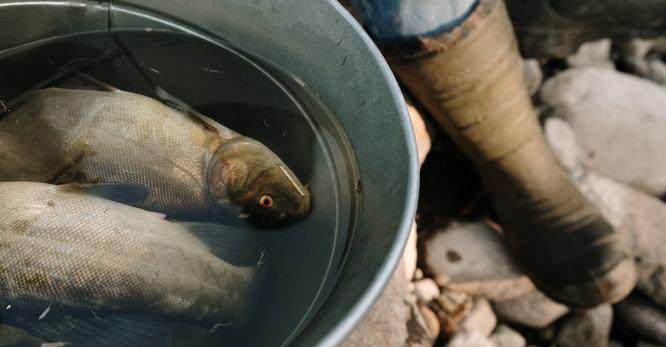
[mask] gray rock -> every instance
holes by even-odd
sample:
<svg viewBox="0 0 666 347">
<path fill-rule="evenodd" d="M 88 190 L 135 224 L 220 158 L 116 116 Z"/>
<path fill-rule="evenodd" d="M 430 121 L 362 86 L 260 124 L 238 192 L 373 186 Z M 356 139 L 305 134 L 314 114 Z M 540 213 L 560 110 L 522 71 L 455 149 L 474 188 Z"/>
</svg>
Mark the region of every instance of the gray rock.
<svg viewBox="0 0 666 347">
<path fill-rule="evenodd" d="M 666 345 L 666 312 L 663 310 L 653 305 L 648 301 L 637 296 L 630 296 L 615 306 L 617 316 L 631 329 L 638 335 L 647 340 L 655 342 L 662 345 Z"/>
<path fill-rule="evenodd" d="M 533 328 L 544 328 L 565 314 L 570 310 L 567 307 L 551 300 L 542 293 L 537 290 L 525 296 L 517 299 L 498 302 L 493 302 L 493 307 L 500 320 L 516 323 Z"/>
<path fill-rule="evenodd" d="M 666 89 L 650 81 L 611 70 L 598 68 L 578 68 L 568 70 L 547 81 L 541 89 L 541 99 L 553 110 L 553 114 L 566 120 L 571 126 L 586 157 L 586 164 L 597 172 L 650 194 L 659 196 L 666 193 L 666 158 L 663 154 L 663 148 L 666 148 L 666 111 Z"/>
<path fill-rule="evenodd" d="M 587 67 L 592 66 L 610 69 L 616 69 L 610 57 L 611 51 L 611 45 L 612 43 L 610 39 L 600 39 L 602 40 L 592 41 L 582 44 L 578 49 L 576 53 L 567 58 L 567 63 L 573 67 Z"/>
<path fill-rule="evenodd" d="M 404 271 L 395 271 L 392 278 L 383 294 L 378 300 L 359 325 L 341 346 L 349 347 L 364 346 L 401 346 L 405 344 L 408 339 L 407 323 L 411 317 L 411 309 L 410 296 L 407 287 L 407 281 L 404 275 Z M 401 262 L 400 267 L 404 266 Z"/>
<path fill-rule="evenodd" d="M 505 325 L 499 325 L 493 334 L 491 335 L 490 340 L 494 342 L 498 347 L 526 347 L 526 341 L 524 337 L 516 331 Z"/>
<path fill-rule="evenodd" d="M 533 285 L 518 269 L 507 252 L 501 236 L 482 222 L 474 223 L 453 223 L 444 230 L 437 231 L 434 236 L 425 242 L 425 262 L 441 284 L 452 289 L 495 300 L 504 300 L 518 297 L 533 290 Z M 444 283 L 440 278 L 447 278 Z"/>
<path fill-rule="evenodd" d="M 461 324 L 461 330 L 469 333 L 476 332 L 486 337 L 488 337 L 497 325 L 497 319 L 488 301 L 484 299 L 475 299 L 474 305 L 471 311 Z"/>
<path fill-rule="evenodd" d="M 435 282 L 435 281 L 429 278 L 425 278 L 414 283 L 414 293 L 419 301 L 423 303 L 427 303 L 433 300 L 439 296 L 440 292 L 439 288 Z"/>
<path fill-rule="evenodd" d="M 587 310 L 576 312 L 565 320 L 556 338 L 557 345 L 563 347 L 594 346 L 602 347 L 608 345 L 609 336 L 613 318 L 613 312 L 611 306 L 606 304 Z"/>
<path fill-rule="evenodd" d="M 486 337 L 476 332 L 470 333 L 460 333 L 456 334 L 453 338 L 447 345 L 447 347 L 497 347 L 494 343 Z"/>
</svg>

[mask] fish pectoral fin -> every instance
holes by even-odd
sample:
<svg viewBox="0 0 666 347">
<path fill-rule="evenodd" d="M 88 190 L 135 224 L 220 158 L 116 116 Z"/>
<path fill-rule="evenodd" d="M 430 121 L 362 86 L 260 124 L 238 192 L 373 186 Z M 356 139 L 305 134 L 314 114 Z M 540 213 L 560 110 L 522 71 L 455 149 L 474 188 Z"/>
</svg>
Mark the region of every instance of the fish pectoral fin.
<svg viewBox="0 0 666 347">
<path fill-rule="evenodd" d="M 128 205 L 134 206 L 138 206 L 145 202 L 148 196 L 149 192 L 148 188 L 141 184 L 125 183 L 109 183 L 81 184 L 74 183 L 72 184 L 59 185 L 59 190 L 64 192 L 77 193 L 91 195 Z"/>
<path fill-rule="evenodd" d="M 243 229 L 217 223 L 195 222 L 177 222 L 185 227 L 199 239 L 207 245 L 212 253 L 221 259 L 233 265 L 240 266 L 256 266 L 257 261 L 260 257 L 260 253 L 257 246 L 257 236 L 255 231 Z"/>
<path fill-rule="evenodd" d="M 81 72 L 77 72 L 60 83 L 59 87 L 67 89 L 86 90 L 116 92 L 120 90 L 106 83 L 100 81 L 87 74 Z"/>
<path fill-rule="evenodd" d="M 169 335 L 166 322 L 146 316 L 118 314 L 113 314 L 106 316 L 99 316 L 91 313 L 91 318 L 66 318 L 53 321 L 42 321 L 27 323 L 21 327 L 30 334 L 43 340 L 54 343 L 61 342 L 71 346 L 151 346 L 160 347 L 168 345 Z"/>
</svg>

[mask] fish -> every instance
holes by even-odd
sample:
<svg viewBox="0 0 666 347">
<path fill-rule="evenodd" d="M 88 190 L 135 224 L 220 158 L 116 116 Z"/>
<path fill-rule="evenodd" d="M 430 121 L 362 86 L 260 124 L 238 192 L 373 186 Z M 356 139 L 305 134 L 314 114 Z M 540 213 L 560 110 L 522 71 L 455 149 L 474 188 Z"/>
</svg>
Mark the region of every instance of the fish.
<svg viewBox="0 0 666 347">
<path fill-rule="evenodd" d="M 257 254 L 256 240 L 246 230 L 213 223 L 168 221 L 163 214 L 144 210 L 83 192 L 75 184 L 57 185 L 34 182 L 1 182 L 0 187 L 0 302 L 4 320 L 22 323 L 29 328 L 43 321 L 55 321 L 84 315 L 127 314 L 154 317 L 206 327 L 240 325 L 246 320 L 256 286 Z M 95 325 L 112 319 L 100 321 L 93 319 Z"/>
<path fill-rule="evenodd" d="M 30 181 L 56 184 L 79 183 L 124 183 L 142 185 L 148 193 L 143 201 L 136 202 L 136 207 L 166 214 L 174 218 L 193 220 L 213 220 L 228 216 L 246 218 L 260 226 L 277 226 L 304 218 L 310 212 L 310 191 L 277 155 L 260 142 L 240 134 L 205 116 L 179 110 L 149 97 L 109 87 L 105 90 L 86 89 L 50 88 L 29 91 L 12 105 L 12 111 L 0 119 L 0 181 Z"/>
</svg>

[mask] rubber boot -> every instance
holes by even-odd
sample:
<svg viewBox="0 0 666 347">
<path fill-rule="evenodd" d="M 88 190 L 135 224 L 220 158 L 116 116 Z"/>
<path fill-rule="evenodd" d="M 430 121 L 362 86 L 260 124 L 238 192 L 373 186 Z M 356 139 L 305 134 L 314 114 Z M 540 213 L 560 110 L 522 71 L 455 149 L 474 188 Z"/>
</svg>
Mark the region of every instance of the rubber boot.
<svg viewBox="0 0 666 347">
<path fill-rule="evenodd" d="M 541 290 L 555 300 L 574 307 L 591 307 L 606 302 L 617 302 L 626 296 L 636 284 L 636 271 L 633 257 L 619 235 L 601 215 L 598 209 L 578 190 L 553 156 L 543 137 L 523 79 L 522 62 L 504 3 L 500 0 L 482 0 L 462 24 L 451 31 L 431 38 L 420 38 L 398 47 L 382 47 L 393 70 L 399 78 L 470 158 L 479 172 L 502 225 L 510 251 L 518 263 Z"/>
<path fill-rule="evenodd" d="M 510 15 L 515 28 L 521 51 L 525 57 L 557 57 L 564 58 L 573 53 L 584 42 L 608 37 L 617 40 L 625 40 L 638 37 L 648 38 L 666 34 L 666 0 L 506 0 Z"/>
</svg>

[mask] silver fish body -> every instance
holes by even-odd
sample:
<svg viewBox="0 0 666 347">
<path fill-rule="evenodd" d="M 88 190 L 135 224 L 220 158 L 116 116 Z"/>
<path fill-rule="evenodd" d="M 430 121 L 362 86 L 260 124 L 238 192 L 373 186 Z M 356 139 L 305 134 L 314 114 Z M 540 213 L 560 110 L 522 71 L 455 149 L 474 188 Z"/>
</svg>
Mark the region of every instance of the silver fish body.
<svg viewBox="0 0 666 347">
<path fill-rule="evenodd" d="M 242 136 L 212 121 L 210 126 L 148 97 L 123 91 L 99 91 L 50 88 L 31 92 L 23 96 L 8 115 L 0 121 L 0 181 L 30 181 L 54 183 L 95 183 L 104 182 L 140 184 L 148 188 L 148 195 L 139 207 L 168 214 L 174 217 L 185 219 L 210 218 L 226 206 L 243 206 L 262 199 L 262 192 L 251 192 L 252 187 L 234 187 L 235 182 L 251 180 L 259 182 L 270 178 L 264 173 L 278 166 L 286 168 L 280 159 L 267 148 L 256 141 Z M 270 180 L 289 188 L 279 190 L 288 194 L 271 198 L 277 201 L 284 200 L 283 207 L 275 206 L 273 215 L 282 215 L 284 220 L 303 217 L 309 209 L 309 194 L 290 170 L 284 169 L 284 177 Z M 232 140 L 238 143 L 251 144 L 242 150 L 242 161 L 262 157 L 270 160 L 255 160 L 252 165 L 244 164 L 247 169 L 242 173 L 246 179 L 224 178 L 228 162 L 221 148 Z"/>
<path fill-rule="evenodd" d="M 241 318 L 253 285 L 255 268 L 234 266 L 215 256 L 209 247 L 182 225 L 164 220 L 163 215 L 91 196 L 69 191 L 60 186 L 40 183 L 9 182 L 0 184 L 0 303 L 6 308 L 4 316 L 27 321 L 66 315 L 76 312 L 117 312 L 158 315 L 175 320 L 204 324 L 227 323 Z"/>
</svg>

